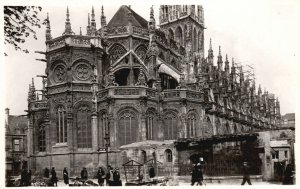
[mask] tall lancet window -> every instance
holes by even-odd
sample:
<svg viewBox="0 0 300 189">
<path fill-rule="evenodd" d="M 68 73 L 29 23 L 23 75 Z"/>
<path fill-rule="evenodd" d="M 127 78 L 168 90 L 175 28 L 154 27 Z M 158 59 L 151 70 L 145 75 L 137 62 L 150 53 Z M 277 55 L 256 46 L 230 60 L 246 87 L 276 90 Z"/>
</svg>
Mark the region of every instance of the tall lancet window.
<svg viewBox="0 0 300 189">
<path fill-rule="evenodd" d="M 136 114 L 131 110 L 128 109 L 121 112 L 121 113 L 119 116 L 119 120 L 118 137 L 120 145 L 123 145 L 132 143 L 137 141 L 138 137 L 138 122 Z"/>
<path fill-rule="evenodd" d="M 56 114 L 56 120 L 57 136 L 57 143 L 66 143 L 67 141 L 67 120 L 66 111 L 63 106 L 59 106 L 57 109 Z"/>
<path fill-rule="evenodd" d="M 146 136 L 147 140 L 153 140 L 154 138 L 154 128 L 156 124 L 157 126 L 156 118 L 154 112 L 150 111 L 147 113 L 146 120 Z"/>
<path fill-rule="evenodd" d="M 42 152 L 46 151 L 46 141 L 45 139 L 46 135 L 45 130 L 45 126 L 44 124 L 40 124 L 39 126 L 38 135 L 38 148 L 40 152 Z"/>
<path fill-rule="evenodd" d="M 107 134 L 109 135 L 108 119 L 108 116 L 106 112 L 102 112 L 100 115 L 99 128 L 99 130 L 101 130 L 102 135 L 100 136 L 99 141 L 101 141 L 104 147 L 105 141 L 105 135 Z"/>
<path fill-rule="evenodd" d="M 164 139 L 167 140 L 172 140 L 177 139 L 177 118 L 175 114 L 173 113 L 169 113 L 165 115 L 164 120 Z"/>
<path fill-rule="evenodd" d="M 87 105 L 83 105 L 78 108 L 76 119 L 77 123 L 77 144 L 78 148 L 90 148 L 92 147 L 92 143 L 91 120 L 91 111 L 88 107 Z"/>
<path fill-rule="evenodd" d="M 187 138 L 196 137 L 196 115 L 193 113 L 192 113 L 188 115 L 187 120 Z"/>
</svg>

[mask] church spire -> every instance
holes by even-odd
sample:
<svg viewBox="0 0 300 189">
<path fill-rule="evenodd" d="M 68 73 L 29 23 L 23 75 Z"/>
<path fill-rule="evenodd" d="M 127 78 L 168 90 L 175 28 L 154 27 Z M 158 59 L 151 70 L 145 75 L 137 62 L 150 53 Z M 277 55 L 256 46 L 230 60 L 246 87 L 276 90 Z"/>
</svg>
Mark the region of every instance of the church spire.
<svg viewBox="0 0 300 189">
<path fill-rule="evenodd" d="M 226 54 L 225 67 L 225 72 L 228 73 L 229 73 L 229 63 L 227 54 Z"/>
<path fill-rule="evenodd" d="M 64 35 L 74 35 L 74 33 L 71 28 L 70 17 L 69 19 L 70 14 L 69 16 L 69 10 L 67 6 L 66 19 L 65 26 L 65 30 L 63 34 Z"/>
<path fill-rule="evenodd" d="M 94 7 L 92 6 L 91 21 L 91 28 L 90 26 L 91 30 L 91 35 L 94 36 L 95 36 L 97 31 L 96 26 L 95 18 Z"/>
<path fill-rule="evenodd" d="M 49 18 L 49 14 L 47 12 L 47 18 L 46 33 L 46 40 L 51 40 L 52 39 L 51 32 L 50 22 Z"/>
<path fill-rule="evenodd" d="M 90 13 L 88 13 L 88 20 L 87 33 L 88 37 L 91 33 L 91 29 L 90 18 Z"/>
<path fill-rule="evenodd" d="M 219 46 L 219 52 L 217 64 L 218 64 L 218 70 L 222 70 L 222 64 L 223 64 L 221 52 L 221 46 Z"/>
<path fill-rule="evenodd" d="M 101 27 L 103 28 L 106 24 L 106 17 L 104 15 L 104 9 L 102 4 L 101 11 Z"/>
<path fill-rule="evenodd" d="M 78 34 L 82 35 L 82 31 L 80 26 L 80 33 Z"/>
<path fill-rule="evenodd" d="M 213 64 L 213 56 L 214 58 L 212 47 L 212 41 L 210 37 L 210 43 L 208 53 L 208 62 L 209 64 Z"/>
<path fill-rule="evenodd" d="M 155 30 L 155 24 L 156 26 L 154 15 L 153 4 L 150 9 L 150 19 L 148 25 L 149 32 L 154 32 Z"/>
</svg>

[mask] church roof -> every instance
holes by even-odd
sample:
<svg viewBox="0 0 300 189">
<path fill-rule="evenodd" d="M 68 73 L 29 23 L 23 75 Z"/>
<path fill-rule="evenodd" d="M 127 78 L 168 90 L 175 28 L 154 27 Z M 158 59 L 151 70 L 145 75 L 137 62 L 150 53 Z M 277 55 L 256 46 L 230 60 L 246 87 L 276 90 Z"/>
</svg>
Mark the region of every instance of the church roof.
<svg viewBox="0 0 300 189">
<path fill-rule="evenodd" d="M 109 22 L 107 26 L 109 27 L 126 26 L 128 25 L 128 12 L 131 12 L 132 14 L 132 25 L 137 27 L 141 27 L 147 29 L 148 27 L 148 22 L 143 18 L 135 12 L 129 7 L 124 5 L 122 5 L 115 14 Z"/>
</svg>

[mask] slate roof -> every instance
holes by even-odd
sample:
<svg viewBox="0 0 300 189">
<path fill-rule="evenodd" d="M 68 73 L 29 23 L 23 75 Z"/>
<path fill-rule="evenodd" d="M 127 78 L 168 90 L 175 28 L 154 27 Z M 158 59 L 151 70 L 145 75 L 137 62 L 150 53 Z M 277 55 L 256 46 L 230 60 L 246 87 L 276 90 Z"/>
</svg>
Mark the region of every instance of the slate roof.
<svg viewBox="0 0 300 189">
<path fill-rule="evenodd" d="M 130 8 L 128 6 L 122 5 L 114 15 L 107 25 L 109 27 L 126 26 L 128 25 L 128 12 L 131 12 L 132 14 L 132 25 L 138 27 L 140 27 L 146 29 L 148 28 L 148 24 L 147 20 L 146 20 L 135 12 Z"/>
</svg>

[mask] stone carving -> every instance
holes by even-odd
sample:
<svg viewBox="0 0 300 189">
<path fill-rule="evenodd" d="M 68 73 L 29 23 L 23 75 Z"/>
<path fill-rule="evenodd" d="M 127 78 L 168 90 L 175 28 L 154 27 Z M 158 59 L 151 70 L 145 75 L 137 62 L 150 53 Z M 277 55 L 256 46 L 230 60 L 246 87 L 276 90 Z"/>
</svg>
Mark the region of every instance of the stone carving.
<svg viewBox="0 0 300 189">
<path fill-rule="evenodd" d="M 80 80 L 88 80 L 90 78 L 91 74 L 91 69 L 88 65 L 84 64 L 78 64 L 75 69 L 75 73 L 77 78 Z"/>
<path fill-rule="evenodd" d="M 143 72 L 142 68 L 140 68 L 140 72 L 138 78 L 138 82 L 134 85 L 139 86 L 147 86 L 147 84 L 145 76 Z"/>
<path fill-rule="evenodd" d="M 143 60 L 145 59 L 147 50 L 146 49 L 145 47 L 141 45 L 142 46 L 137 47 L 137 50 L 136 48 L 135 52 L 140 59 Z"/>
<path fill-rule="evenodd" d="M 139 89 L 131 89 L 125 88 L 127 89 L 122 89 L 118 88 L 120 89 L 115 89 L 114 92 L 115 95 L 139 95 Z"/>
<path fill-rule="evenodd" d="M 57 65 L 54 69 L 54 78 L 55 82 L 60 83 L 64 81 L 65 81 L 66 77 L 66 67 L 64 65 L 61 64 Z"/>
<path fill-rule="evenodd" d="M 113 46 L 109 51 L 110 56 L 112 63 L 114 63 L 118 60 L 126 53 L 126 49 L 120 45 L 117 44 Z"/>
</svg>

